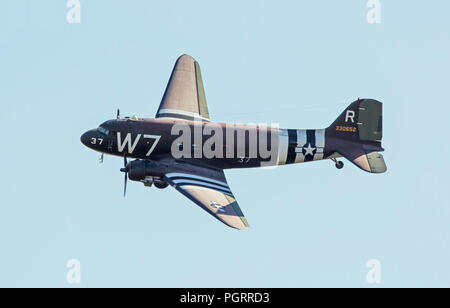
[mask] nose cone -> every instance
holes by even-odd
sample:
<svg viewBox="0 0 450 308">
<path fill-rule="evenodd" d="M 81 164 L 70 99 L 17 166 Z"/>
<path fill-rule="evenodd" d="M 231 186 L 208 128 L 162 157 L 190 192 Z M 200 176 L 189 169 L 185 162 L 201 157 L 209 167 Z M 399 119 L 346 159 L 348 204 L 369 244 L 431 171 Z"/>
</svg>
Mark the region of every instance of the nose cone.
<svg viewBox="0 0 450 308">
<path fill-rule="evenodd" d="M 85 146 L 90 147 L 91 141 L 94 135 L 94 129 L 93 129 L 84 133 L 80 138 L 80 140 Z"/>
</svg>

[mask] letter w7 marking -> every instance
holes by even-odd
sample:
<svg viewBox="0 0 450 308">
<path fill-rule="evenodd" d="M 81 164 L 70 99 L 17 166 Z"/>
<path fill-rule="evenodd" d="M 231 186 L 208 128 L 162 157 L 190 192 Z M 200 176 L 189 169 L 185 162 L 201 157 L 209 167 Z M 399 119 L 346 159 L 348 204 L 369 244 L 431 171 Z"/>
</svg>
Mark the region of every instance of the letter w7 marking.
<svg viewBox="0 0 450 308">
<path fill-rule="evenodd" d="M 133 143 L 132 140 L 131 133 L 129 133 L 128 132 L 122 143 L 121 133 L 117 131 L 117 139 L 118 151 L 122 153 L 126 146 L 129 154 L 133 153 L 142 135 L 138 133 Z M 153 139 L 155 140 L 146 154 L 146 156 L 150 156 L 150 155 L 153 151 L 158 143 L 161 137 L 162 136 L 154 135 L 144 135 L 143 139 Z"/>
</svg>

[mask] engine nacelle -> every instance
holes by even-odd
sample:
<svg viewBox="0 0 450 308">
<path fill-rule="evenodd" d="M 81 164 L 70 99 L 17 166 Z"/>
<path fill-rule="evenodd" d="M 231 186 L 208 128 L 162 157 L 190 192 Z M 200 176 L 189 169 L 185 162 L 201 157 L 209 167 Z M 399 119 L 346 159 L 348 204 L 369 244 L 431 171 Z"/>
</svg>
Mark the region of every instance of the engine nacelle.
<svg viewBox="0 0 450 308">
<path fill-rule="evenodd" d="M 138 181 L 142 182 L 146 186 L 152 186 L 153 184 L 158 188 L 162 189 L 168 186 L 168 183 L 167 183 L 161 179 L 164 173 L 166 166 L 162 164 L 153 161 L 141 160 L 135 160 L 127 163 L 128 178 L 133 181 Z"/>
<path fill-rule="evenodd" d="M 128 178 L 131 180 L 135 181 L 139 181 L 143 180 L 146 176 L 147 172 L 147 165 L 145 161 L 136 160 L 128 163 L 127 167 L 128 171 Z"/>
</svg>

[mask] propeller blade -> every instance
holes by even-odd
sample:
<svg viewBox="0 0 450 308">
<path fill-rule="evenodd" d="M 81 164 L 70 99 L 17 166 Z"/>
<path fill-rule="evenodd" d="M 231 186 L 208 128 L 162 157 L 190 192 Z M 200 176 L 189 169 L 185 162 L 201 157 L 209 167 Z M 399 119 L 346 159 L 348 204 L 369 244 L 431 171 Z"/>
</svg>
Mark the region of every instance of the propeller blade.
<svg viewBox="0 0 450 308">
<path fill-rule="evenodd" d="M 124 197 L 126 196 L 127 182 L 127 177 L 129 169 L 128 171 L 127 166 L 128 164 L 127 159 L 125 154 L 124 156 L 124 168 L 121 168 L 120 171 L 125 173 L 124 182 Z"/>
<path fill-rule="evenodd" d="M 127 183 L 127 172 L 125 172 L 124 183 L 124 199 L 126 195 Z"/>
</svg>

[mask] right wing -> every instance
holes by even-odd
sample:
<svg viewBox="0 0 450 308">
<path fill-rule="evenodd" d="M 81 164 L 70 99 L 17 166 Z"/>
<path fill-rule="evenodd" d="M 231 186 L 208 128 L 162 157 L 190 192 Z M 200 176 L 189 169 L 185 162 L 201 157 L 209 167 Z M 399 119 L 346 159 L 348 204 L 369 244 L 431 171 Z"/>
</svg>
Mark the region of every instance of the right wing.
<svg viewBox="0 0 450 308">
<path fill-rule="evenodd" d="M 192 165 L 191 171 L 176 173 L 169 173 L 164 176 L 164 180 L 203 209 L 225 224 L 233 228 L 240 229 L 247 229 L 249 225 L 233 195 L 226 181 L 225 176 L 222 170 L 214 170 Z"/>
<path fill-rule="evenodd" d="M 175 65 L 158 110 L 156 114 L 156 118 L 175 118 L 189 120 L 209 121 L 209 114 L 199 65 L 197 61 L 188 55 L 182 55 L 177 61 Z"/>
</svg>

